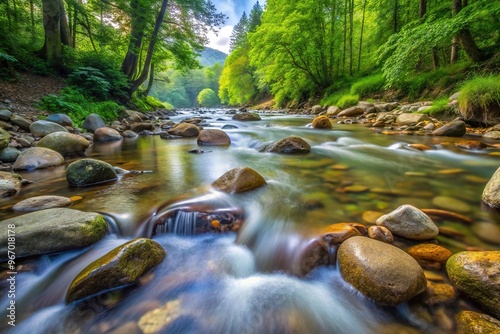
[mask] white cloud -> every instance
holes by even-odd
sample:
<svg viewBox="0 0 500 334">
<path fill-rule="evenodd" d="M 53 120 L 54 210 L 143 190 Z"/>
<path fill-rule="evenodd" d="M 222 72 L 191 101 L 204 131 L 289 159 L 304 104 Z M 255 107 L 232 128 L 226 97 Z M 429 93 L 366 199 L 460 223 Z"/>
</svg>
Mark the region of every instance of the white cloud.
<svg viewBox="0 0 500 334">
<path fill-rule="evenodd" d="M 208 47 L 219 50 L 228 54 L 229 52 L 229 47 L 230 37 L 232 32 L 233 26 L 225 26 L 220 29 L 218 33 L 210 32 L 209 32 L 208 36 L 209 42 Z"/>
</svg>

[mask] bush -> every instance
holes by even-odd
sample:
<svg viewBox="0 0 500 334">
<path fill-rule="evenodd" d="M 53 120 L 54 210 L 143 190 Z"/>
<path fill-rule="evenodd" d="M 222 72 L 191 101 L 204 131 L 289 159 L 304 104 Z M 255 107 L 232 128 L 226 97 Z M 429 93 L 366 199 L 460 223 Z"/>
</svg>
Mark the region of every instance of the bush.
<svg viewBox="0 0 500 334">
<path fill-rule="evenodd" d="M 99 100 L 103 100 L 108 98 L 111 85 L 105 78 L 103 73 L 99 70 L 95 68 L 91 67 L 79 67 L 69 75 L 67 80 L 68 84 L 81 91 L 85 95 Z"/>
<path fill-rule="evenodd" d="M 500 113 L 500 75 L 490 75 L 488 76 L 476 77 L 464 83 L 460 90 L 458 101 L 461 113 L 466 119 L 470 119 L 487 124 L 499 119 Z"/>
<path fill-rule="evenodd" d="M 197 95 L 197 100 L 200 106 L 207 107 L 214 107 L 220 104 L 220 101 L 217 95 L 212 89 L 208 88 L 206 88 L 199 92 L 198 97 Z"/>
<path fill-rule="evenodd" d="M 354 95 L 357 94 L 360 98 L 364 98 L 376 93 L 382 93 L 384 89 L 385 80 L 382 74 L 377 74 L 362 78 L 356 82 L 351 86 L 350 93 Z"/>
<path fill-rule="evenodd" d="M 344 96 L 349 94 L 349 91 L 347 90 L 342 90 L 337 92 L 336 92 L 322 99 L 320 102 L 321 105 L 329 105 L 327 106 L 337 105 L 338 101 Z"/>
<path fill-rule="evenodd" d="M 174 110 L 174 108 L 170 103 L 166 103 L 162 102 L 155 98 L 151 96 L 146 96 L 146 97 L 136 94 L 132 97 L 132 98 L 130 102 L 139 110 L 142 112 L 155 111 L 153 110 L 161 109 Z"/>
<path fill-rule="evenodd" d="M 354 95 L 348 94 L 350 95 L 345 95 L 341 98 L 338 100 L 337 105 L 339 108 L 344 109 L 353 106 L 357 104 L 359 100 L 359 96 L 358 95 Z"/>
<path fill-rule="evenodd" d="M 449 114 L 454 113 L 454 108 L 450 107 L 448 98 L 442 98 L 433 101 L 432 107 L 423 111 L 422 112 L 422 113 L 431 115 L 432 116 L 436 116 L 440 114 L 442 115 L 445 114 Z"/>
</svg>

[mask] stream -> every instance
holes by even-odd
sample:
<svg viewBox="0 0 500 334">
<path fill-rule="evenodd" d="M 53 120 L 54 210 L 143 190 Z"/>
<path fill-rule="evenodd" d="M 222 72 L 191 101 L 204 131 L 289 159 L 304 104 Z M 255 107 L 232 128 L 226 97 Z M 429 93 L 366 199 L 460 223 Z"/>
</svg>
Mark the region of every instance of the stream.
<svg viewBox="0 0 500 334">
<path fill-rule="evenodd" d="M 81 196 L 70 208 L 102 213 L 108 222 L 110 233 L 97 244 L 84 249 L 23 260 L 17 279 L 16 307 L 16 327 L 12 328 L 2 321 L 0 331 L 14 333 L 365 333 L 454 333 L 444 324 L 462 309 L 474 309 L 474 305 L 461 297 L 451 304 L 427 306 L 417 300 L 394 307 L 380 307 L 364 297 L 343 280 L 335 265 L 317 267 L 304 275 L 293 275 L 296 258 L 314 237 L 320 236 L 325 227 L 338 222 L 354 222 L 371 225 L 365 218 L 367 212 L 387 213 L 404 204 L 410 204 L 418 208 L 444 209 L 472 218 L 473 225 L 444 219 L 435 221 L 441 232 L 437 239 L 438 243 L 454 252 L 471 249 L 500 250 L 500 244 L 489 236 L 490 227 L 500 223 L 498 216 L 481 204 L 481 195 L 485 185 L 499 165 L 500 149 L 470 151 L 456 147 L 455 143 L 468 138 L 396 135 L 383 135 L 362 125 L 334 125 L 334 130 L 320 130 L 311 128 L 312 116 L 263 113 L 261 122 L 237 122 L 225 110 L 185 111 L 171 118 L 175 123 L 191 117 L 204 117 L 209 129 L 232 125 L 232 129 L 224 129 L 231 139 L 230 147 L 203 146 L 204 154 L 188 154 L 189 150 L 198 148 L 195 138 L 166 140 L 156 136 L 147 136 L 110 143 L 93 145 L 86 152 L 86 157 L 103 160 L 119 168 L 146 172 L 139 174 L 123 174 L 115 182 L 83 188 L 70 188 L 65 179 L 65 166 L 18 173 L 35 183 L 25 186 L 17 196 L 0 200 L 0 221 L 18 215 L 11 206 L 24 199 L 40 195 Z M 66 304 L 64 298 L 70 283 L 82 269 L 114 248 L 136 237 L 151 237 L 165 248 L 167 256 L 160 264 L 143 277 L 137 285 L 111 291 L 78 303 Z M 228 170 L 246 165 L 263 176 L 269 184 L 255 190 L 232 195 L 215 191 L 209 186 Z M 244 222 L 239 232 L 193 234 L 196 228 L 196 213 L 199 207 L 215 208 L 221 212 L 241 212 Z M 292 135 L 303 137 L 312 147 L 309 154 L 290 155 L 258 152 L 259 147 Z M 161 229 L 154 230 L 154 219 L 169 212 L 178 212 L 174 218 Z M 409 147 L 413 143 L 429 145 L 433 150 L 422 151 Z M 2 286 L 0 306 L 4 311 L 8 305 L 6 293 Z M 394 244 L 403 249 L 414 244 L 399 240 Z M 440 269 L 433 272 L 446 278 L 445 270 Z"/>
</svg>

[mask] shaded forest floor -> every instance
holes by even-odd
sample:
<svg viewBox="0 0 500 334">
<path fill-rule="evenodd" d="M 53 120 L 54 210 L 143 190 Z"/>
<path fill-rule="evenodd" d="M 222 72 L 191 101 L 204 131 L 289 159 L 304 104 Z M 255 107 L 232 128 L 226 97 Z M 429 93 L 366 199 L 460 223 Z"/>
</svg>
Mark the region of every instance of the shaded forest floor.
<svg viewBox="0 0 500 334">
<path fill-rule="evenodd" d="M 45 95 L 59 93 L 66 85 L 63 78 L 54 76 L 41 76 L 29 73 L 18 73 L 18 81 L 10 81 L 0 80 L 0 108 L 4 108 L 9 110 L 14 113 L 30 119 L 34 116 L 44 113 L 33 106 Z"/>
</svg>

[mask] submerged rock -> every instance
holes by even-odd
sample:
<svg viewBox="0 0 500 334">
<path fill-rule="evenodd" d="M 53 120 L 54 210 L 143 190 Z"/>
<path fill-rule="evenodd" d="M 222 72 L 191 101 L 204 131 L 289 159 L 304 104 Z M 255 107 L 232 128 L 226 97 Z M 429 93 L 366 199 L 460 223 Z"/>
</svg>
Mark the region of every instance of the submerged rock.
<svg viewBox="0 0 500 334">
<path fill-rule="evenodd" d="M 14 211 L 23 211 L 25 212 L 42 210 L 50 208 L 64 207 L 69 205 L 73 202 L 69 198 L 61 196 L 37 196 L 35 197 L 29 198 L 19 202 L 14 205 L 13 208 Z"/>
<path fill-rule="evenodd" d="M 81 159 L 70 164 L 66 171 L 66 178 L 68 183 L 72 186 L 87 186 L 115 180 L 118 178 L 115 170 L 112 165 L 102 161 L 93 159 Z"/>
<path fill-rule="evenodd" d="M 103 143 L 104 142 L 108 142 L 119 141 L 123 139 L 123 138 L 118 131 L 112 128 L 108 127 L 100 127 L 94 131 L 94 141 Z"/>
<path fill-rule="evenodd" d="M 312 123 L 312 127 L 318 129 L 332 129 L 332 124 L 330 120 L 327 116 L 319 116 L 315 118 L 314 119 Z"/>
<path fill-rule="evenodd" d="M 0 198 L 5 197 L 9 197 L 19 192 L 21 188 L 22 183 L 22 179 L 20 175 L 7 172 L 0 171 Z"/>
<path fill-rule="evenodd" d="M 297 136 L 290 136 L 263 147 L 258 150 L 264 152 L 287 153 L 305 153 L 310 152 L 311 148 L 309 144 L 302 138 Z"/>
<path fill-rule="evenodd" d="M 7 231 L 9 225 L 15 226 L 16 246 L 15 253 L 18 258 L 45 254 L 75 249 L 91 245 L 102 239 L 107 232 L 107 224 L 103 217 L 98 213 L 88 212 L 64 208 L 53 208 L 29 213 L 2 221 L 0 223 L 1 228 L 0 231 L 0 260 L 7 260 Z"/>
<path fill-rule="evenodd" d="M 496 208 L 500 208 L 500 168 L 498 168 L 493 175 L 486 185 L 483 191 L 482 196 L 482 201 L 492 207 Z"/>
<path fill-rule="evenodd" d="M 40 169 L 64 164 L 65 161 L 62 155 L 58 152 L 48 148 L 40 147 L 32 147 L 20 153 L 18 157 L 13 165 L 13 170 L 29 170 Z"/>
<path fill-rule="evenodd" d="M 449 250 L 439 245 L 426 243 L 413 246 L 407 249 L 407 253 L 417 260 L 424 268 L 436 269 L 440 269 L 447 261 L 452 255 L 453 253 Z"/>
<path fill-rule="evenodd" d="M 18 157 L 21 152 L 18 149 L 10 147 L 3 148 L 5 149 L 0 150 L 0 161 L 10 163 L 12 163 L 16 161 Z"/>
<path fill-rule="evenodd" d="M 89 141 L 82 136 L 65 132 L 56 132 L 47 135 L 43 138 L 37 143 L 37 147 L 43 147 L 51 149 L 58 152 L 63 155 L 74 154 L 83 155 L 85 151 L 90 145 Z"/>
<path fill-rule="evenodd" d="M 228 135 L 224 131 L 217 129 L 205 129 L 200 131 L 197 140 L 198 145 L 203 146 L 227 146 L 231 144 L 231 141 Z"/>
<path fill-rule="evenodd" d="M 237 193 L 246 191 L 254 189 L 267 184 L 265 180 L 259 173 L 252 169 L 248 167 L 239 167 L 229 171 L 224 174 L 211 185 L 216 189 L 224 192 L 233 193 Z"/>
<path fill-rule="evenodd" d="M 479 251 L 475 252 L 469 251 L 465 251 L 456 254 L 449 258 L 446 264 L 448 276 L 453 285 L 459 290 L 478 303 L 484 309 L 497 318 L 500 318 L 500 310 L 499 306 L 500 300 L 500 251 Z"/>
<path fill-rule="evenodd" d="M 491 334 L 500 333 L 500 321 L 488 315 L 474 312 L 472 311 L 462 311 L 456 315 L 457 329 L 456 334 Z"/>
<path fill-rule="evenodd" d="M 345 280 L 366 296 L 379 304 L 393 306 L 409 300 L 426 289 L 426 279 L 422 269 L 415 259 L 400 249 L 389 244 L 365 237 L 358 236 L 350 238 L 341 244 L 338 251 L 338 264 L 341 275 Z"/>
<path fill-rule="evenodd" d="M 66 301 L 70 302 L 97 294 L 113 288 L 124 286 L 137 283 L 139 278 L 162 261 L 166 254 L 162 246 L 152 240 L 144 238 L 139 238 L 126 243 L 112 250 L 104 256 L 93 262 L 80 272 L 72 282 L 69 287 L 66 296 Z"/>
<path fill-rule="evenodd" d="M 438 228 L 431 218 L 420 210 L 408 204 L 401 206 L 397 209 L 377 219 L 376 224 L 387 227 L 392 233 L 409 239 L 418 240 L 426 240 L 431 239 L 438 235 L 439 231 Z"/>
</svg>

